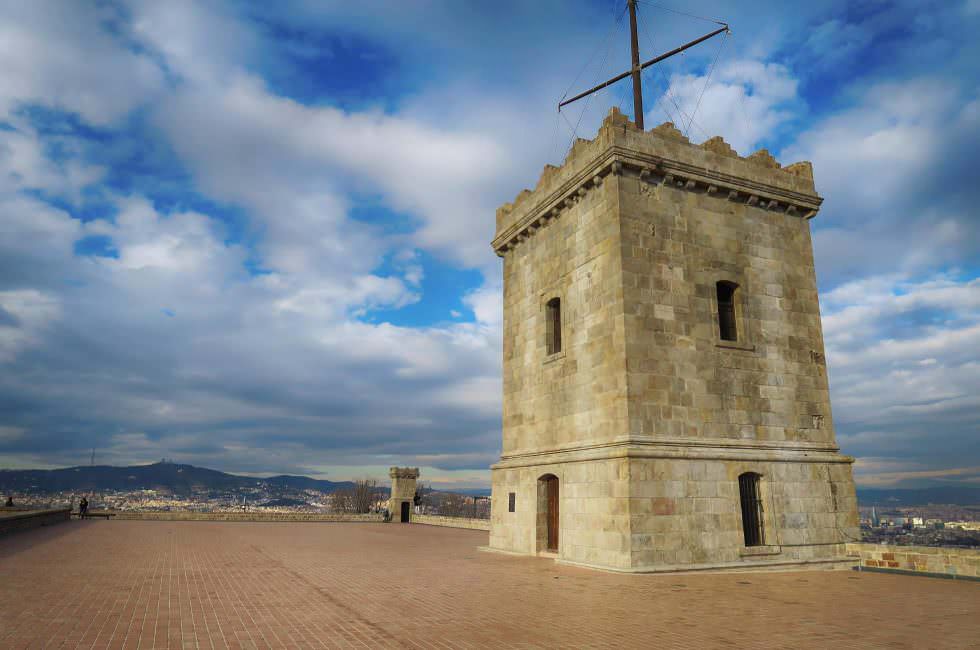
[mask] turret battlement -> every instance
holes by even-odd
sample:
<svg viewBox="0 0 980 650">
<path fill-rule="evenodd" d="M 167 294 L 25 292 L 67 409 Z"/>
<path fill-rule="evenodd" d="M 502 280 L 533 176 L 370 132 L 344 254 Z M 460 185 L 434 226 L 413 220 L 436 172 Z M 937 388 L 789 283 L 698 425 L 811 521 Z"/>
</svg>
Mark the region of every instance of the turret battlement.
<svg viewBox="0 0 980 650">
<path fill-rule="evenodd" d="M 606 116 L 594 140 L 576 139 L 561 167 L 546 164 L 533 191 L 525 189 L 511 202 L 499 207 L 496 214 L 496 235 L 492 246 L 500 256 L 582 198 L 590 189 L 600 186 L 609 175 L 630 174 L 652 184 L 668 183 L 684 189 L 806 218 L 814 217 L 822 201 L 815 191 L 811 164 L 804 160 L 783 167 L 765 148 L 742 157 L 719 135 L 698 144 L 693 143 L 668 121 L 648 131 L 641 131 L 615 106 Z"/>
<path fill-rule="evenodd" d="M 397 478 L 402 479 L 417 479 L 420 474 L 419 468 L 399 467 L 391 467 L 389 471 L 389 476 L 393 479 Z"/>
</svg>

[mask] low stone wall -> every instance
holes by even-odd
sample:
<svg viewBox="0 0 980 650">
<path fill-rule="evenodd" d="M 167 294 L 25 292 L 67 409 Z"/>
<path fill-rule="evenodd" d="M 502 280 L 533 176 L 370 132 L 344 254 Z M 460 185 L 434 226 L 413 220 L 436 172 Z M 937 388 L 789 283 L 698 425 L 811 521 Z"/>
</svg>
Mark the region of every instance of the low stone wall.
<svg viewBox="0 0 980 650">
<path fill-rule="evenodd" d="M 124 520 L 183 521 L 221 521 L 244 522 L 383 522 L 383 516 L 379 514 L 349 514 L 282 512 L 205 512 L 183 511 L 120 511 L 107 511 L 113 515 L 113 519 Z"/>
<path fill-rule="evenodd" d="M 937 574 L 958 578 L 980 579 L 980 550 L 959 548 L 885 545 L 862 543 L 850 543 L 845 546 L 849 555 L 860 556 L 860 568 L 929 574 Z"/>
<path fill-rule="evenodd" d="M 486 519 L 481 519 L 454 517 L 431 515 L 418 515 L 413 513 L 411 517 L 411 522 L 419 524 L 470 529 L 490 531 L 490 521 Z"/>
<path fill-rule="evenodd" d="M 70 520 L 71 511 L 67 508 L 61 509 L 26 511 L 6 510 L 0 514 L 0 536 L 8 533 L 60 523 Z"/>
</svg>

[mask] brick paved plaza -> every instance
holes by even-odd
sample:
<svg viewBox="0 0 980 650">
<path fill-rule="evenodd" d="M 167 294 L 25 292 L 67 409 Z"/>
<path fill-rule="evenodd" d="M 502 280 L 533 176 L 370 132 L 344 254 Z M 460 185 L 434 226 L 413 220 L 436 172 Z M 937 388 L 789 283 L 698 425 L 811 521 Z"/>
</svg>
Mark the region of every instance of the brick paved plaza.
<svg viewBox="0 0 980 650">
<path fill-rule="evenodd" d="M 853 572 L 621 575 L 557 565 L 549 560 L 479 552 L 476 547 L 487 544 L 487 532 L 399 524 L 77 521 L 0 538 L 0 648 L 78 647 L 143 648 L 415 647 L 460 648 L 607 647 L 897 648 L 976 647 L 980 636 L 980 583 Z"/>
</svg>

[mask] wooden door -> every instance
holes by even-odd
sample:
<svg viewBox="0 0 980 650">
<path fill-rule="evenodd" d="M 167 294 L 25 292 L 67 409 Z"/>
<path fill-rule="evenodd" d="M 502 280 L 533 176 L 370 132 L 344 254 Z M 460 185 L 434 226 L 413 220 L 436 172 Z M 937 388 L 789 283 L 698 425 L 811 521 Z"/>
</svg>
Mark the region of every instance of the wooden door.
<svg viewBox="0 0 980 650">
<path fill-rule="evenodd" d="M 401 523 L 408 523 L 410 520 L 410 505 L 406 500 L 401 503 Z"/>
<path fill-rule="evenodd" d="M 558 551 L 559 511 L 559 500 L 558 479 L 554 476 L 550 476 L 547 480 L 547 547 L 549 551 Z"/>
</svg>

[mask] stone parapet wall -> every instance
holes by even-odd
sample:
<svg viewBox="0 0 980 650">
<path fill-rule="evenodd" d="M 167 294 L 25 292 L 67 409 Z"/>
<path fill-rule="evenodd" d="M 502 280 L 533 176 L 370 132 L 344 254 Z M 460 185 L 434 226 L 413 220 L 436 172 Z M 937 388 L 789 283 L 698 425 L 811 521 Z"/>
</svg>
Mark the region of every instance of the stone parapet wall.
<svg viewBox="0 0 980 650">
<path fill-rule="evenodd" d="M 411 523 L 438 526 L 490 531 L 490 521 L 486 519 L 482 519 L 428 515 L 423 515 L 413 514 Z"/>
<path fill-rule="evenodd" d="M 935 574 L 941 574 L 950 576 L 980 579 L 980 550 L 974 549 L 943 547 L 902 546 L 863 543 L 850 543 L 846 546 L 847 554 L 860 557 L 860 567 L 865 568 Z"/>
<path fill-rule="evenodd" d="M 383 522 L 383 516 L 379 514 L 337 514 L 315 513 L 279 512 L 206 512 L 172 511 L 161 512 L 157 511 L 108 511 L 115 519 L 134 520 L 175 521 L 226 521 L 251 522 Z"/>
<path fill-rule="evenodd" d="M 6 509 L 0 513 L 0 536 L 8 533 L 61 523 L 70 520 L 71 510 L 66 509 L 58 509 L 35 511 L 19 511 Z"/>
</svg>

